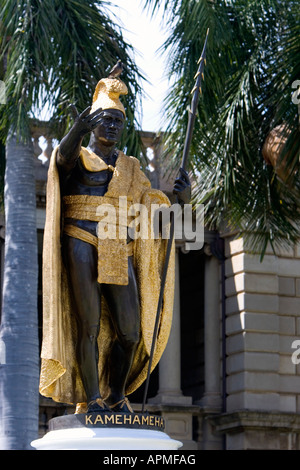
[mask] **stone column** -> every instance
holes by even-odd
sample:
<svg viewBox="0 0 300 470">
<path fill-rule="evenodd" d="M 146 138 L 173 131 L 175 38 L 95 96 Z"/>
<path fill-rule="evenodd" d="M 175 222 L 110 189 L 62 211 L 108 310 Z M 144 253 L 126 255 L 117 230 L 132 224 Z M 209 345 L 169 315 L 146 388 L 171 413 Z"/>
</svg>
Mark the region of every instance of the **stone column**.
<svg viewBox="0 0 300 470">
<path fill-rule="evenodd" d="M 218 450 L 222 449 L 222 436 L 215 433 L 212 424 L 209 419 L 205 419 L 209 416 L 218 415 L 222 409 L 222 398 L 221 394 L 222 390 L 221 369 L 221 294 L 220 263 L 217 257 L 211 253 L 210 245 L 205 245 L 204 250 L 206 255 L 205 262 L 204 291 L 204 323 L 205 327 L 204 336 L 204 356 L 205 360 L 204 367 L 204 395 L 197 403 L 202 408 L 202 412 L 199 418 L 199 427 L 198 434 L 202 450 Z"/>
<path fill-rule="evenodd" d="M 166 433 L 176 439 L 183 443 L 182 450 L 193 450 L 197 449 L 197 443 L 193 441 L 193 414 L 195 410 L 192 404 L 192 397 L 184 396 L 181 389 L 181 350 L 180 346 L 181 342 L 180 325 L 180 290 L 179 267 L 179 257 L 176 249 L 175 282 L 175 293 L 172 326 L 167 346 L 159 363 L 159 387 L 158 394 L 154 397 L 149 399 L 148 403 L 159 406 L 162 416 L 165 420 L 166 424 Z"/>
<path fill-rule="evenodd" d="M 204 321 L 205 327 L 204 343 L 205 353 L 205 368 L 204 372 L 205 380 L 205 392 L 203 397 L 199 403 L 202 406 L 219 410 L 222 404 L 221 393 L 221 379 L 220 375 L 221 365 L 220 361 L 221 343 L 220 333 L 221 329 L 220 312 L 220 273 L 219 260 L 214 256 L 206 256 L 205 265 L 204 300 L 204 313 L 205 317 Z"/>
<path fill-rule="evenodd" d="M 183 396 L 181 388 L 181 350 L 180 345 L 181 341 L 180 334 L 180 290 L 179 267 L 179 257 L 177 249 L 176 252 L 175 277 L 175 289 L 174 304 L 172 326 L 167 346 L 159 363 L 159 387 L 158 394 L 154 397 L 149 399 L 148 402 L 151 403 L 186 405 L 192 403 L 192 398 L 190 397 Z"/>
</svg>

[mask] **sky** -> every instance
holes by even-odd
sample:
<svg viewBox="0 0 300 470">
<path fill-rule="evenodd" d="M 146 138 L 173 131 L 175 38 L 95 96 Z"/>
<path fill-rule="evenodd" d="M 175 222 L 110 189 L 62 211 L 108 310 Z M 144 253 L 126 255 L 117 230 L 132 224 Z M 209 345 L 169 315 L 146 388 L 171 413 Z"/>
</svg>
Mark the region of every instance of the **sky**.
<svg viewBox="0 0 300 470">
<path fill-rule="evenodd" d="M 161 7 L 153 18 L 149 11 L 142 8 L 143 0 L 111 0 L 111 4 L 117 5 L 116 9 L 110 6 L 111 11 L 116 14 L 125 40 L 134 47 L 135 51 L 134 59 L 137 65 L 148 82 L 144 81 L 143 86 L 145 96 L 142 103 L 142 116 L 141 127 L 143 131 L 157 132 L 164 129 L 162 108 L 163 100 L 166 95 L 169 86 L 165 71 L 165 60 L 157 51 L 167 37 L 166 31 L 161 27 L 162 13 Z M 39 143 L 41 148 L 44 150 L 48 144 L 42 136 Z M 38 115 L 39 119 L 46 120 L 48 111 L 45 110 Z"/>
<path fill-rule="evenodd" d="M 135 62 L 150 83 L 143 83 L 143 88 L 148 97 L 142 101 L 143 113 L 141 126 L 144 131 L 151 131 L 156 132 L 163 128 L 163 120 L 162 107 L 163 99 L 166 95 L 168 87 L 168 83 L 165 72 L 165 58 L 160 55 L 157 51 L 166 38 L 166 31 L 161 26 L 162 12 L 161 8 L 153 18 L 148 10 L 142 9 L 142 0 L 112 0 L 119 8 L 111 8 L 119 19 L 123 35 L 126 41 L 132 45 L 136 51 L 134 58 Z"/>
</svg>

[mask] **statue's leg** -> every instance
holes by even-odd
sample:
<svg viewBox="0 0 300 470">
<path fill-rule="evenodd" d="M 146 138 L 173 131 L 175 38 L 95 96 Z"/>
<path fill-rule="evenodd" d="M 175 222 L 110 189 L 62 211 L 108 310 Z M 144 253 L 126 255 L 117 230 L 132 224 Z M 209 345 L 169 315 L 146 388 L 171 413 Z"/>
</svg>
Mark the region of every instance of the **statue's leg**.
<svg viewBox="0 0 300 470">
<path fill-rule="evenodd" d="M 106 299 L 111 315 L 117 336 L 112 348 L 110 359 L 110 369 L 109 384 L 111 392 L 107 402 L 110 406 L 124 400 L 126 382 L 132 363 L 134 355 L 140 336 L 140 316 L 139 297 L 136 279 L 133 264 L 132 257 L 129 257 L 129 282 L 127 286 L 113 285 L 102 285 L 102 291 Z M 127 407 L 122 402 L 122 410 L 127 411 Z"/>
<path fill-rule="evenodd" d="M 100 286 L 97 281 L 97 252 L 95 247 L 83 241 L 64 235 L 63 246 L 63 253 L 68 273 L 71 290 L 73 297 L 78 331 L 77 354 L 78 363 L 83 384 L 87 397 L 87 403 L 93 402 L 100 398 L 98 371 L 98 350 L 97 339 L 99 331 L 101 309 L 100 290 Z"/>
</svg>

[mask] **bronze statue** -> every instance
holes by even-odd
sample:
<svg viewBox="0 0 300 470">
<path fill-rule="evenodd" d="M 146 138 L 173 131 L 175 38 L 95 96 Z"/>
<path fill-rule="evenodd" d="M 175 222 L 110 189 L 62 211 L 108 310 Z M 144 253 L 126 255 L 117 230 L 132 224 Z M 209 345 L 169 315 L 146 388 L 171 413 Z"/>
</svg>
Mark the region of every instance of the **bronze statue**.
<svg viewBox="0 0 300 470">
<path fill-rule="evenodd" d="M 152 189 L 149 181 L 141 170 L 137 158 L 127 156 L 115 148 L 121 136 L 125 120 L 125 111 L 119 96 L 127 93 L 127 86 L 117 77 L 119 72 L 99 81 L 93 99 L 93 104 L 76 117 L 73 126 L 52 155 L 48 174 L 46 219 L 43 260 L 43 336 L 40 393 L 61 402 L 78 404 L 76 412 L 97 411 L 133 412 L 126 395 L 134 391 L 146 378 L 155 315 L 166 243 L 163 239 L 131 239 L 128 234 L 128 222 L 122 222 L 120 214 L 120 197 L 126 198 L 128 207 L 137 202 L 145 205 L 150 209 L 151 204 L 169 204 L 167 197 L 160 191 Z M 171 325 L 174 281 L 174 249 L 169 266 L 158 338 L 152 367 L 157 364 L 166 345 Z M 117 235 L 114 239 L 98 238 L 98 224 L 102 221 L 98 208 L 104 204 L 111 204 L 119 215 Z M 183 172 L 175 183 L 174 189 L 181 203 L 188 203 L 190 198 L 190 185 L 187 173 Z M 82 147 L 82 139 L 90 132 L 90 140 L 87 148 Z M 125 223 L 126 237 L 121 235 Z"/>
</svg>

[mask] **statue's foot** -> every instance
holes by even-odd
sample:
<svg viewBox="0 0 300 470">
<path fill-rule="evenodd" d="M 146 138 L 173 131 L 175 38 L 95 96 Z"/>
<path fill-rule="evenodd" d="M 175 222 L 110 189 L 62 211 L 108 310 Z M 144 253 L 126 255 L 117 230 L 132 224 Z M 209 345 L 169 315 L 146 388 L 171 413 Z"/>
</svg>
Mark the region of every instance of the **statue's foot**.
<svg viewBox="0 0 300 470">
<path fill-rule="evenodd" d="M 93 400 L 88 403 L 87 411 L 90 412 L 108 412 L 112 410 L 106 405 L 106 404 L 102 398 L 98 398 L 94 400 Z"/>
<path fill-rule="evenodd" d="M 110 409 L 114 412 L 133 413 L 135 413 L 134 412 L 127 397 L 124 397 L 123 399 L 116 403 L 110 406 Z"/>
</svg>

